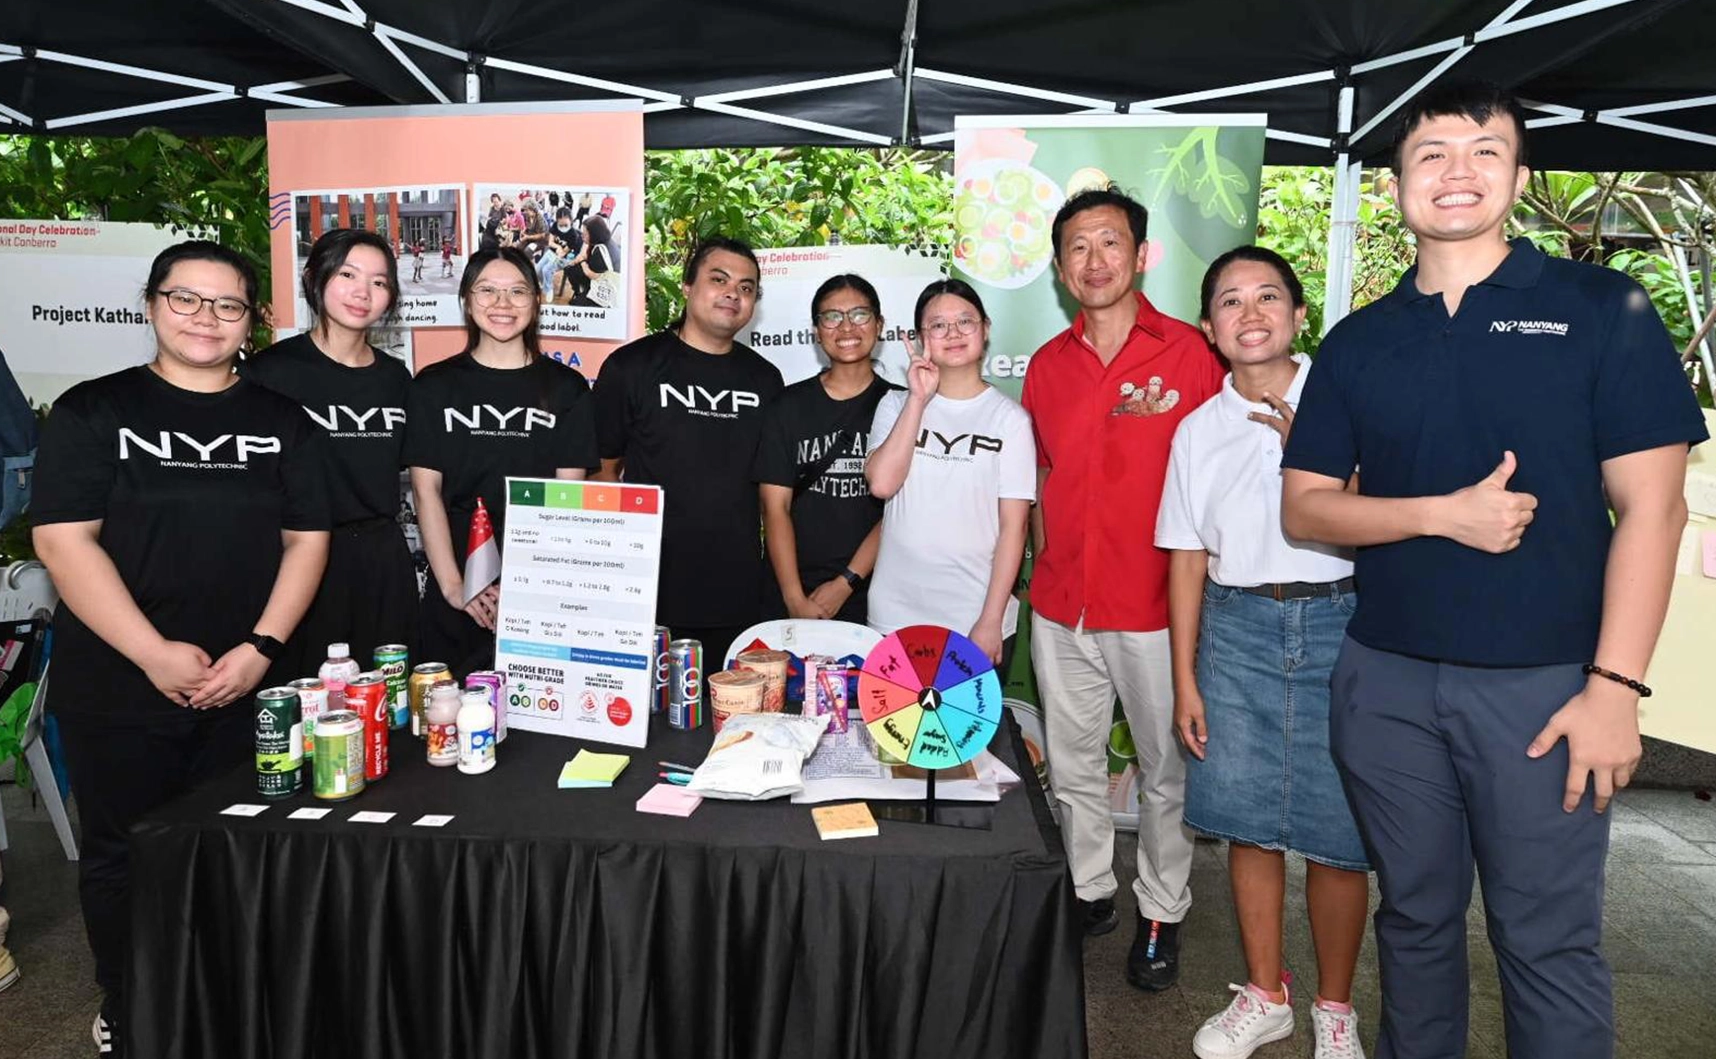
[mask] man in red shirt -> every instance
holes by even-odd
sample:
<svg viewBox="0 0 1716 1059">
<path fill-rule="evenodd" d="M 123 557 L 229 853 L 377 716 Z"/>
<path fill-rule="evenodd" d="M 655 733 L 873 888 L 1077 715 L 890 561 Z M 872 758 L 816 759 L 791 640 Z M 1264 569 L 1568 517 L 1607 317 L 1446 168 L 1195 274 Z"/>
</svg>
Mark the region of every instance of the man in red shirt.
<svg viewBox="0 0 1716 1059">
<path fill-rule="evenodd" d="M 1178 973 L 1179 925 L 1188 911 L 1193 836 L 1183 823 L 1185 764 L 1172 732 L 1173 698 L 1167 612 L 1168 553 L 1155 547 L 1152 536 L 1177 423 L 1220 388 L 1225 370 L 1198 329 L 1160 313 L 1134 286 L 1145 267 L 1147 214 L 1142 205 L 1112 188 L 1076 194 L 1059 210 L 1052 231 L 1057 276 L 1082 309 L 1070 328 L 1044 345 L 1029 362 L 1022 402 L 1034 420 L 1039 464 L 1039 502 L 1034 515 L 1031 653 L 1045 712 L 1047 751 L 1086 934 L 1104 934 L 1118 925 L 1106 753 L 1114 699 L 1118 694 L 1136 746 L 1142 792 L 1134 888 L 1139 914 L 1126 974 L 1135 986 L 1154 991 L 1173 985 Z"/>
</svg>

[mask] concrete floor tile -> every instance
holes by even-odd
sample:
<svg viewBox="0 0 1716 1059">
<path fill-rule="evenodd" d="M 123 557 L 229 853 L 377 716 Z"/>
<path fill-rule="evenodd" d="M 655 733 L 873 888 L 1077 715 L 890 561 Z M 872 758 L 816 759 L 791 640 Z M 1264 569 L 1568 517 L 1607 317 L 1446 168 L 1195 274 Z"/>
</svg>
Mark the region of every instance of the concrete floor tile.
<svg viewBox="0 0 1716 1059">
<path fill-rule="evenodd" d="M 1716 856 L 1649 817 L 1640 819 L 1615 820 L 1611 826 L 1610 849 L 1610 863 L 1641 864 L 1680 863 L 1685 864 L 1716 864 Z"/>
<path fill-rule="evenodd" d="M 1672 864 L 1662 866 L 1658 875 L 1659 882 L 1669 891 L 1680 897 L 1707 916 L 1716 917 L 1716 865 L 1696 865 Z"/>
<path fill-rule="evenodd" d="M 1629 807 L 1641 812 L 1655 822 L 1668 828 L 1681 837 L 1694 842 L 1716 842 L 1716 801 L 1700 801 L 1691 792 L 1653 790 L 1649 791 L 1627 792 L 1626 800 Z"/>
</svg>

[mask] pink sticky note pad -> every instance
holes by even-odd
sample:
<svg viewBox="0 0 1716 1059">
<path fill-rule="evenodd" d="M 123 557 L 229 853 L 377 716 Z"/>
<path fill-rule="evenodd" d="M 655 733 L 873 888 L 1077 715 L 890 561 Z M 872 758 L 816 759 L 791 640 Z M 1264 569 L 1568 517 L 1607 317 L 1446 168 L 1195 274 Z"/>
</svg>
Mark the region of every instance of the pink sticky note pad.
<svg viewBox="0 0 1716 1059">
<path fill-rule="evenodd" d="M 656 785 L 636 802 L 637 811 L 680 817 L 689 817 L 703 801 L 702 797 L 673 784 L 663 783 Z"/>
<path fill-rule="evenodd" d="M 1702 571 L 1704 576 L 1710 578 L 1716 578 L 1716 530 L 1706 530 L 1701 533 L 1702 553 Z"/>
</svg>

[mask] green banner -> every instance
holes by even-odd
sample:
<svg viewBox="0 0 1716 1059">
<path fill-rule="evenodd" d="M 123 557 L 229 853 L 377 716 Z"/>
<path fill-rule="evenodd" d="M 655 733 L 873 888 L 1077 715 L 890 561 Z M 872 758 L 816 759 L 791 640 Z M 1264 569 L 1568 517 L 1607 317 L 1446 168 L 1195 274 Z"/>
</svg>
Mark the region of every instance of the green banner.
<svg viewBox="0 0 1716 1059">
<path fill-rule="evenodd" d="M 1143 288 L 1155 306 L 1168 315 L 1195 322 L 1201 278 L 1210 261 L 1234 246 L 1254 242 L 1265 128 L 1263 115 L 1177 115 L 1093 116 L 1071 115 L 1035 118 L 957 118 L 954 185 L 955 273 L 978 289 L 993 323 L 984 372 L 989 382 L 1017 399 L 1032 353 L 1071 324 L 1078 308 L 1054 275 L 1051 229 L 1054 214 L 1068 197 L 1088 188 L 1115 185 L 1148 209 L 1148 263 Z M 1035 758 L 1041 759 L 1041 703 L 1031 672 L 1027 597 L 1011 670 L 1005 675 L 1004 694 L 1013 701 Z M 1109 744 L 1111 806 L 1118 821 L 1136 825 L 1137 787 L 1131 737 L 1117 704 Z M 1027 553 L 1022 580 L 1028 597 L 1031 558 Z"/>
</svg>

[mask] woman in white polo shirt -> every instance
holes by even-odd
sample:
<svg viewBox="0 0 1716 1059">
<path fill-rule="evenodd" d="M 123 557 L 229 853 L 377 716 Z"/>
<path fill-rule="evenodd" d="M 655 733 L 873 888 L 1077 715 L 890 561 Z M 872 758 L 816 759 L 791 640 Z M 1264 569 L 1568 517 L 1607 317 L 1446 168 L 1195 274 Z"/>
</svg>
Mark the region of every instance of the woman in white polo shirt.
<svg viewBox="0 0 1716 1059">
<path fill-rule="evenodd" d="M 1199 1059 L 1243 1059 L 1261 1045 L 1293 1034 L 1293 1014 L 1281 952 L 1286 850 L 1307 860 L 1306 896 L 1318 966 L 1317 998 L 1312 1007 L 1317 1059 L 1362 1059 L 1349 992 L 1367 914 L 1368 884 L 1365 853 L 1329 749 L 1330 676 L 1354 603 L 1351 558 L 1335 549 L 1288 540 L 1281 527 L 1281 453 L 1310 364 L 1290 350 L 1306 315 L 1301 284 L 1289 264 L 1270 250 L 1248 246 L 1230 251 L 1214 261 L 1203 280 L 1201 327 L 1233 368 L 1219 393 L 1184 419 L 1176 432 L 1154 541 L 1171 551 L 1169 593 L 1176 729 L 1189 754 L 1185 822 L 1200 832 L 1229 841 L 1229 869 L 1249 979 L 1227 1008 L 1204 1023 L 1193 1040 Z"/>
</svg>

